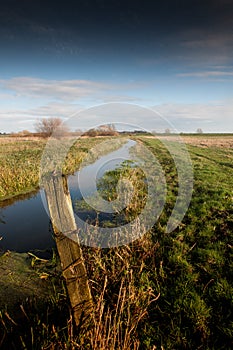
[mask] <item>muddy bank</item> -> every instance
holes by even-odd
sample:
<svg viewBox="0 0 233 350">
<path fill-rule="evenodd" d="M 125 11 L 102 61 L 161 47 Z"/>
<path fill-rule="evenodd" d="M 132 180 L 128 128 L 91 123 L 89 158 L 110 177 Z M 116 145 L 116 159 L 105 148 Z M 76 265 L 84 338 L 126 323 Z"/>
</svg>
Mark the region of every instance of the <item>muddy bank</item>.
<svg viewBox="0 0 233 350">
<path fill-rule="evenodd" d="M 8 251 L 0 256 L 0 310 L 7 310 L 11 311 L 29 298 L 48 299 L 54 289 L 55 283 L 59 289 L 60 274 L 61 272 L 59 263 L 54 261 L 39 259 L 34 255 L 29 253 L 17 253 Z"/>
</svg>

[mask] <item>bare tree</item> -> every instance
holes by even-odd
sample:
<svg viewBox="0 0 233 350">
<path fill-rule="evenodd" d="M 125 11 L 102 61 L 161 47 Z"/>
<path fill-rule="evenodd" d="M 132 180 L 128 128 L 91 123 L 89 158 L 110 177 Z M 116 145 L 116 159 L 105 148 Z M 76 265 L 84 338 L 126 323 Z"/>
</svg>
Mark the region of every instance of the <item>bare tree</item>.
<svg viewBox="0 0 233 350">
<path fill-rule="evenodd" d="M 36 132 L 41 133 L 44 137 L 48 137 L 52 135 L 53 134 L 56 136 L 60 136 L 66 134 L 68 131 L 68 127 L 64 125 L 62 119 L 58 118 L 42 118 L 35 123 L 35 128 Z"/>
<path fill-rule="evenodd" d="M 203 130 L 200 128 L 199 127 L 196 131 L 196 133 L 201 134 L 203 134 Z"/>
</svg>

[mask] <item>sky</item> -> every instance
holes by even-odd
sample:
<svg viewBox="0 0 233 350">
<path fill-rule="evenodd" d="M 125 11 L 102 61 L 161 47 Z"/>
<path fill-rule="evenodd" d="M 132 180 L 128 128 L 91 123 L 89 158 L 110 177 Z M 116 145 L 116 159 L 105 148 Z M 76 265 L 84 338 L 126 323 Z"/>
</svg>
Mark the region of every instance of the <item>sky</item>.
<svg viewBox="0 0 233 350">
<path fill-rule="evenodd" d="M 180 132 L 195 132 L 199 127 L 205 132 L 233 132 L 233 0 L 163 0 L 159 1 L 119 0 L 68 0 L 64 1 L 36 0 L 0 0 L 0 132 L 17 132 L 23 130 L 33 131 L 37 118 L 59 117 L 67 120 L 76 113 L 90 107 L 93 113 L 82 113 L 76 121 L 76 129 L 94 126 L 101 122 L 101 109 L 97 109 L 98 118 L 92 117 L 95 113 L 95 106 L 107 106 L 109 123 L 113 122 L 111 112 L 120 104 L 127 107 L 122 109 L 122 118 L 118 115 L 119 121 L 130 122 L 136 125 L 143 125 L 144 129 L 162 131 L 158 119 L 164 119 L 171 129 Z M 128 105 L 137 105 L 139 109 L 134 118 Z M 147 108 L 154 111 L 155 119 L 151 113 L 145 118 Z"/>
</svg>

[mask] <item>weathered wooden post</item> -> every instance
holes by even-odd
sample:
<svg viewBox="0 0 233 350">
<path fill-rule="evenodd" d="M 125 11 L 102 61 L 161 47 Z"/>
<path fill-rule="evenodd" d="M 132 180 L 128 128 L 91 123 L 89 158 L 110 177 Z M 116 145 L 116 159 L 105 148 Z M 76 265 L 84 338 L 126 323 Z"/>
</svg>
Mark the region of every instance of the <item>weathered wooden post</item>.
<svg viewBox="0 0 233 350">
<path fill-rule="evenodd" d="M 81 326 L 81 321 L 85 323 L 89 317 L 92 310 L 92 298 L 89 285 L 81 248 L 78 242 L 77 233 L 77 228 L 74 216 L 71 199 L 67 183 L 66 177 L 59 174 L 46 176 L 43 180 L 43 184 L 53 228 L 57 247 L 60 258 L 63 276 L 64 276 L 69 296 L 75 323 L 77 326 Z M 73 235 L 74 241 L 72 238 Z"/>
</svg>

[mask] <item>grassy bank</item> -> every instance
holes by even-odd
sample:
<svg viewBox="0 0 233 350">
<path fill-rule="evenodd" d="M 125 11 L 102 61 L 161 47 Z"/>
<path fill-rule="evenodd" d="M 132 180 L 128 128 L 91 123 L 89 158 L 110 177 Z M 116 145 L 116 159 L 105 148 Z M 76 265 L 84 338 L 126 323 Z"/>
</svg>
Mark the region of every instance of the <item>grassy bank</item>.
<svg viewBox="0 0 233 350">
<path fill-rule="evenodd" d="M 24 193 L 29 192 L 38 186 L 38 171 L 41 157 L 45 144 L 45 140 L 17 140 L 13 138 L 6 138 L 2 137 L 0 140 L 0 167 L 1 171 L 0 186 L 0 200 Z"/>
<path fill-rule="evenodd" d="M 0 182 L 0 201 L 9 198 L 22 194 L 30 192 L 38 188 L 39 182 L 39 172 L 41 159 L 47 140 L 43 138 L 20 138 L 0 137 L 0 169 L 1 173 Z M 64 173 L 68 174 L 73 172 L 78 169 L 79 166 L 88 151 L 98 143 L 101 143 L 109 138 L 95 138 L 89 137 L 87 138 L 81 138 L 77 140 L 71 148 L 66 158 L 66 162 L 64 166 Z"/>
<path fill-rule="evenodd" d="M 191 203 L 182 223 L 171 233 L 165 233 L 166 224 L 176 200 L 178 184 L 177 174 L 174 163 L 164 146 L 156 140 L 148 138 L 139 139 L 154 153 L 162 166 L 165 173 L 168 193 L 165 208 L 159 220 L 143 238 L 128 245 L 112 249 L 98 249 L 83 247 L 85 259 L 95 305 L 92 324 L 88 327 L 75 331 L 72 325 L 72 318 L 66 293 L 55 289 L 43 305 L 39 305 L 38 300 L 23 302 L 11 314 L 2 308 L 0 323 L 2 327 L 2 347 L 16 349 L 134 349 L 150 350 L 154 349 L 179 349 L 228 350 L 232 349 L 233 330 L 232 316 L 233 274 L 233 249 L 233 151 L 230 147 L 202 146 L 187 145 L 193 163 L 194 173 L 194 189 Z M 17 311 L 22 310 L 19 323 L 17 320 Z M 144 194 L 137 197 L 138 202 L 145 199 Z M 113 177 L 119 176 L 119 172 L 110 172 Z M 114 192 L 110 186 L 110 193 L 114 200 Z M 133 216 L 133 205 L 129 214 Z M 132 171 L 127 169 L 128 174 L 132 176 Z M 54 277 L 48 273 L 47 279 Z"/>
</svg>

